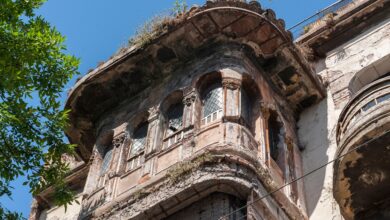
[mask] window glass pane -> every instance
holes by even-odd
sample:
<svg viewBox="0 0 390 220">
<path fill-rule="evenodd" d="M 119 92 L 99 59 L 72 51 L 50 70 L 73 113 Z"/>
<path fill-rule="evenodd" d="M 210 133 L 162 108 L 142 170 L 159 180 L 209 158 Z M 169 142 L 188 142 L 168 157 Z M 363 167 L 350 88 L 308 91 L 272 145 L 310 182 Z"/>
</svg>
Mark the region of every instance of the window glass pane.
<svg viewBox="0 0 390 220">
<path fill-rule="evenodd" d="M 183 104 L 179 103 L 173 105 L 167 110 L 168 122 L 168 134 L 171 134 L 181 129 L 183 122 L 183 108 L 184 108 Z"/>
<path fill-rule="evenodd" d="M 131 150 L 131 155 L 135 154 L 141 151 L 145 148 L 146 143 L 146 139 L 148 127 L 148 123 L 143 123 L 141 126 L 136 129 L 133 135 L 133 139 L 132 137 L 133 142 Z"/>
<path fill-rule="evenodd" d="M 205 92 L 203 98 L 203 102 L 204 106 L 203 107 L 203 117 L 206 117 L 217 111 L 222 109 L 222 88 L 220 84 L 218 83 L 211 85 Z"/>
<path fill-rule="evenodd" d="M 101 175 L 106 173 L 107 172 L 111 161 L 113 148 L 111 147 L 107 149 L 104 156 L 100 172 Z"/>
<path fill-rule="evenodd" d="M 363 107 L 362 109 L 365 111 L 366 111 L 372 107 L 375 106 L 375 100 L 373 100 L 371 101 L 364 106 Z"/>
<path fill-rule="evenodd" d="M 377 97 L 377 101 L 378 103 L 383 102 L 390 99 L 390 94 L 387 94 L 382 96 L 378 98 Z"/>
<path fill-rule="evenodd" d="M 249 123 L 250 117 L 250 112 L 251 108 L 249 99 L 247 94 L 244 89 L 241 89 L 241 107 L 242 111 L 241 113 L 242 117 L 246 120 L 247 123 Z"/>
<path fill-rule="evenodd" d="M 269 142 L 270 154 L 273 160 L 276 161 L 277 161 L 278 156 L 279 152 L 278 146 L 279 140 L 279 135 L 281 131 L 281 125 L 277 120 L 276 116 L 272 114 L 271 115 L 268 122 Z"/>
</svg>

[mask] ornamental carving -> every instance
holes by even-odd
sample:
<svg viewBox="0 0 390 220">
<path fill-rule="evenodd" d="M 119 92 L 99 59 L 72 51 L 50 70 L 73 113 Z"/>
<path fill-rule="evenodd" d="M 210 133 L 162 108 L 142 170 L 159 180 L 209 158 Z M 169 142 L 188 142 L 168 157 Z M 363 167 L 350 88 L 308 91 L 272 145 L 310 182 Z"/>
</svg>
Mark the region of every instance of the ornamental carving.
<svg viewBox="0 0 390 220">
<path fill-rule="evenodd" d="M 159 113 L 159 107 L 157 106 L 152 106 L 154 107 L 150 107 L 148 110 L 149 116 L 148 121 L 150 122 L 154 120 L 158 117 Z"/>
<path fill-rule="evenodd" d="M 190 106 L 195 102 L 196 98 L 197 97 L 195 93 L 194 92 L 189 94 L 183 98 L 183 104 L 186 106 Z"/>
<path fill-rule="evenodd" d="M 276 109 L 274 105 L 261 101 L 260 104 L 260 110 L 262 115 L 264 119 L 268 120 L 268 119 L 270 115 L 271 111 L 276 111 Z"/>
<path fill-rule="evenodd" d="M 226 88 L 233 90 L 236 90 L 240 88 L 241 86 L 241 81 L 240 79 L 232 78 L 223 78 L 222 81 L 222 85 L 225 89 Z"/>
<path fill-rule="evenodd" d="M 122 133 L 120 134 L 115 137 L 114 136 L 113 143 L 112 141 L 114 147 L 117 148 L 121 146 L 124 142 L 126 138 L 127 134 L 126 136 L 126 133 Z"/>
</svg>

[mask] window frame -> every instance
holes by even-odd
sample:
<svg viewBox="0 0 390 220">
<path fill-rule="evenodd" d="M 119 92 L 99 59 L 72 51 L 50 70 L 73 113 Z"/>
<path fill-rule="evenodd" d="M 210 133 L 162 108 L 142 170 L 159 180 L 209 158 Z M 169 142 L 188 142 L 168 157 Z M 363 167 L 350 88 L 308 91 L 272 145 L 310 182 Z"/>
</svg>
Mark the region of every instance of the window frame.
<svg viewBox="0 0 390 220">
<path fill-rule="evenodd" d="M 114 149 L 113 145 L 109 145 L 111 146 L 105 146 L 104 153 L 101 163 L 99 172 L 99 176 L 103 176 L 107 174 L 109 172 L 113 158 L 114 154 Z M 110 156 L 109 161 L 106 161 L 106 167 L 103 172 L 103 167 L 105 164 L 106 157 L 109 152 L 110 154 Z"/>
<path fill-rule="evenodd" d="M 149 122 L 147 121 L 143 121 L 135 128 L 131 137 L 131 141 L 127 154 L 126 164 L 125 168 L 126 172 L 135 170 L 140 167 L 141 167 L 145 160 L 145 151 L 147 147 L 148 143 L 147 142 L 149 130 Z M 139 129 L 143 129 L 144 126 L 146 126 L 145 130 L 145 134 L 143 148 L 139 150 L 136 151 L 138 152 L 133 152 L 134 142 L 135 139 L 134 136 L 139 130 Z M 136 166 L 132 166 L 134 165 L 134 161 L 137 161 Z M 132 164 L 129 166 L 130 162 Z"/>
<path fill-rule="evenodd" d="M 214 122 L 223 117 L 224 113 L 224 104 L 225 106 L 224 97 L 224 89 L 221 82 L 215 82 L 210 84 L 202 91 L 201 96 L 201 122 L 201 126 L 205 126 L 210 124 Z M 212 112 L 207 115 L 205 115 L 206 101 L 206 97 L 213 91 L 217 91 L 215 90 L 219 90 L 220 96 L 220 109 L 218 109 Z"/>
</svg>

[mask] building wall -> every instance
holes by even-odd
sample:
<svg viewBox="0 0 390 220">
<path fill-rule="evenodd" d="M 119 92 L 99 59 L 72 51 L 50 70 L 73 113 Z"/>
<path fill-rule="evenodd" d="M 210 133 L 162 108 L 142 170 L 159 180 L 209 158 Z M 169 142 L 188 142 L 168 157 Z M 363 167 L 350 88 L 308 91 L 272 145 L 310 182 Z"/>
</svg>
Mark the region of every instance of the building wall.
<svg viewBox="0 0 390 220">
<path fill-rule="evenodd" d="M 327 54 L 326 58 L 319 61 L 315 64 L 316 72 L 323 80 L 327 87 L 327 98 L 302 112 L 298 124 L 298 134 L 300 143 L 303 148 L 302 155 L 304 174 L 334 159 L 334 156 L 337 148 L 336 137 L 336 128 L 339 115 L 345 105 L 352 96 L 348 88 L 351 81 L 357 72 L 389 55 L 390 49 L 390 18 L 377 24 L 354 38 L 331 51 Z M 324 218 L 337 220 L 343 219 L 339 211 L 339 207 L 333 197 L 333 163 L 305 178 L 304 180 L 308 214 L 311 220 L 319 220 Z M 375 78 L 376 72 L 370 71 L 364 72 L 364 77 Z"/>
<path fill-rule="evenodd" d="M 42 211 L 40 219 L 77 219 L 82 211 L 84 216 L 101 219 L 128 217 L 147 218 L 146 210 L 153 206 L 152 216 L 183 216 L 186 211 L 195 213 L 197 208 L 205 208 L 210 211 L 211 207 L 203 207 L 196 196 L 187 197 L 188 192 L 198 193 L 205 182 L 215 191 L 229 191 L 213 184 L 223 179 L 225 188 L 235 184 L 242 189 L 244 199 L 250 200 L 249 193 L 253 193 L 252 187 L 258 188 L 259 193 L 251 198 L 258 198 L 270 191 L 270 186 L 280 186 L 333 160 L 337 149 L 336 138 L 336 130 L 339 114 L 352 95 L 349 89 L 350 82 L 359 71 L 388 55 L 390 50 L 390 20 L 385 20 L 358 36 L 329 52 L 325 58 L 315 63 L 316 72 L 327 86 L 327 98 L 302 112 L 297 123 L 285 98 L 273 90 L 264 77 L 266 73 L 252 64 L 242 51 L 228 45 L 218 49 L 216 53 L 210 56 L 198 58 L 184 67 L 177 70 L 162 80 L 160 84 L 149 87 L 135 97 L 131 97 L 116 108 L 105 114 L 97 124 L 96 129 L 98 139 L 95 145 L 87 182 L 83 194 L 84 201 L 79 197 L 80 205 L 75 203 L 66 210 L 62 206 Z M 342 219 L 338 206 L 333 197 L 333 167 L 331 163 L 325 168 L 282 190 L 263 200 L 264 204 L 256 203 L 269 217 L 259 215 L 259 219 L 288 219 L 287 215 L 300 217 L 294 219 L 305 219 L 306 212 L 310 219 Z M 200 126 L 200 105 L 198 85 L 204 75 L 218 71 L 224 81 L 225 116 L 234 116 L 206 126 Z M 176 91 L 182 92 L 182 101 L 186 102 L 183 119 L 189 125 L 181 136 L 177 144 L 164 148 L 165 143 L 161 110 L 164 100 Z M 174 165 L 204 150 L 213 147 L 225 156 L 218 163 L 208 170 L 192 170 L 188 178 L 179 185 L 171 185 L 163 184 L 165 174 L 177 169 Z M 257 101 L 260 111 L 253 123 L 253 134 L 243 125 L 235 121 L 240 110 L 239 97 L 240 83 L 244 77 L 249 76 L 262 95 Z M 285 150 L 280 166 L 267 155 L 266 122 L 263 120 L 269 112 L 263 112 L 264 108 L 277 112 L 279 121 L 284 125 L 283 131 L 280 135 L 285 139 L 281 145 Z M 135 169 L 125 171 L 126 158 L 131 144 L 131 134 L 135 126 L 143 120 L 149 121 L 149 127 L 145 152 L 149 156 Z M 114 146 L 113 156 L 114 160 L 110 165 L 110 171 L 102 181 L 99 176 L 103 153 L 108 144 Z M 194 207 L 185 208 L 176 199 L 179 194 L 193 203 Z M 260 175 L 249 169 L 254 168 L 263 168 L 267 171 Z M 222 172 L 227 172 L 223 178 L 215 177 Z M 204 190 L 202 197 L 214 191 Z M 298 151 L 298 142 L 304 150 Z M 184 208 L 182 212 L 174 208 Z M 217 198 L 216 205 L 222 200 Z M 167 214 L 165 210 L 174 210 Z M 225 157 L 231 160 L 226 163 Z M 186 187 L 192 183 L 192 188 Z"/>
<path fill-rule="evenodd" d="M 40 215 L 39 220 L 75 220 L 79 219 L 79 214 L 81 210 L 82 195 L 80 194 L 76 196 L 76 200 L 72 204 L 67 206 L 66 211 L 64 206 L 60 207 L 56 206 L 52 208 L 43 210 Z"/>
<path fill-rule="evenodd" d="M 104 218 L 124 215 L 138 217 L 161 201 L 165 211 L 173 208 L 162 201 L 171 199 L 172 195 L 168 193 L 163 194 L 155 192 L 151 193 L 159 196 L 158 200 L 144 198 L 143 202 L 133 201 L 135 195 L 140 196 L 160 182 L 168 181 L 165 176 L 178 169 L 175 164 L 182 162 L 191 164 L 193 160 L 208 150 L 225 158 L 242 158 L 236 161 L 238 167 L 250 167 L 256 171 L 263 170 L 263 174 L 257 174 L 257 180 L 250 178 L 254 185 L 259 179 L 258 187 L 265 185 L 264 191 L 284 184 L 301 175 L 301 160 L 297 142 L 296 127 L 293 112 L 284 97 L 277 93 L 267 80 L 265 71 L 254 65 L 245 52 L 235 44 L 227 44 L 215 48 L 213 54 L 198 57 L 182 68 L 177 69 L 159 83 L 146 89 L 135 97 L 130 97 L 120 105 L 103 115 L 96 127 L 98 139 L 95 145 L 88 177 L 84 190 L 83 213 L 87 218 L 92 215 Z M 303 185 L 299 183 L 284 188 L 262 205 L 268 211 L 267 216 L 281 216 L 286 220 L 288 215 L 305 220 L 305 202 L 303 194 Z M 167 147 L 164 133 L 166 128 L 163 126 L 166 101 L 178 93 L 179 103 L 185 102 L 183 118 L 184 124 L 180 141 Z M 201 124 L 201 99 L 203 87 L 215 81 L 222 83 L 223 93 L 222 97 L 224 117 L 207 124 Z M 144 153 L 144 160 L 134 169 L 126 169 L 127 159 L 133 140 L 133 132 L 142 121 L 148 121 L 149 125 Z M 271 114 L 275 115 L 282 128 L 278 133 L 280 154 L 277 161 L 273 161 L 269 155 L 267 135 L 267 118 Z M 240 92 L 244 89 L 252 97 L 252 120 L 245 124 L 241 115 L 241 100 Z M 100 172 L 103 161 L 104 149 L 114 145 L 109 171 L 102 176 Z M 127 202 L 137 202 L 129 210 L 124 206 L 115 211 L 112 206 Z M 217 176 L 205 181 L 215 184 L 222 178 Z M 180 192 L 182 184 L 178 185 L 170 192 Z M 248 188 L 241 198 L 247 199 Z M 160 215 L 158 210 L 151 216 Z M 191 175 L 196 175 L 195 170 L 191 170 Z M 178 164 L 185 167 L 189 165 Z"/>
</svg>

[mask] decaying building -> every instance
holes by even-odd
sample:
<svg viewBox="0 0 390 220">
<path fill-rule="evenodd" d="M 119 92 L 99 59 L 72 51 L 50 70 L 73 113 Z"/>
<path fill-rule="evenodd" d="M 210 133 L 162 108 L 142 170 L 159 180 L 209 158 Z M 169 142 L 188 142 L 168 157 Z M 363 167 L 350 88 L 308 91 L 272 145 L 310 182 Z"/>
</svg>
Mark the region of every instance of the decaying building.
<svg viewBox="0 0 390 220">
<path fill-rule="evenodd" d="M 67 132 L 70 142 L 78 145 L 77 158 L 65 157 L 73 168 L 66 181 L 78 193 L 77 202 L 66 209 L 52 205 L 52 189 L 45 190 L 34 199 L 30 219 L 254 219 L 390 219 L 390 74 L 390 9 L 388 0 L 360 0 L 340 1 L 290 30 L 286 30 L 283 20 L 277 18 L 272 10 L 261 8 L 258 1 L 207 1 L 203 7 L 193 7 L 187 12 L 162 22 L 149 37 L 120 52 L 78 81 L 70 93 L 66 105 L 71 111 L 71 127 Z"/>
</svg>

